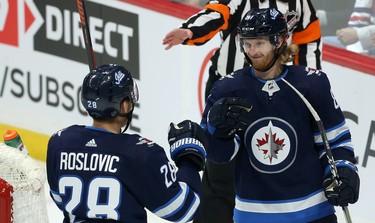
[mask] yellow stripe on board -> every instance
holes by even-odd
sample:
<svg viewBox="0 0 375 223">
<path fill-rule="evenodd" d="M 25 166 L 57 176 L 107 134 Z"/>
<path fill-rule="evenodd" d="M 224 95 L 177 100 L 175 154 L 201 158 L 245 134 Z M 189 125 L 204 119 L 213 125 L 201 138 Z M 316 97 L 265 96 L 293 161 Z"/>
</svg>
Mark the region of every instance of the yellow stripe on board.
<svg viewBox="0 0 375 223">
<path fill-rule="evenodd" d="M 30 155 L 34 158 L 39 160 L 44 161 L 46 160 L 47 146 L 50 136 L 31 131 L 21 128 L 0 123 L 0 126 L 1 142 L 4 142 L 3 136 L 7 130 L 12 129 L 17 131 L 21 138 Z"/>
</svg>

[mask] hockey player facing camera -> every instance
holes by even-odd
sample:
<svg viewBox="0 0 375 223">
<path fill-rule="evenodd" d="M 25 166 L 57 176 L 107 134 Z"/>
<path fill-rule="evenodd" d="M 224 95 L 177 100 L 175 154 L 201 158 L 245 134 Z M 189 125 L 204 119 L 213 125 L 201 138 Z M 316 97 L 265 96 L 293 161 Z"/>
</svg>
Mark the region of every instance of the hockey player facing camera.
<svg viewBox="0 0 375 223">
<path fill-rule="evenodd" d="M 337 223 L 334 206 L 345 206 L 358 200 L 360 183 L 350 133 L 341 110 L 331 91 L 330 82 L 324 72 L 303 66 L 287 65 L 299 51 L 296 45 L 287 45 L 288 33 L 284 15 L 274 7 L 266 9 L 253 9 L 246 14 L 238 26 L 238 43 L 247 60 L 252 66 L 238 70 L 216 82 L 208 98 L 201 123 L 208 136 L 207 157 L 211 162 L 226 163 L 235 159 L 235 182 L 236 196 L 233 220 L 237 223 L 297 223 L 308 222 Z M 333 179 L 317 124 L 304 102 L 283 79 L 287 81 L 304 95 L 320 116 L 323 121 L 337 169 L 340 184 L 330 188 Z"/>
<path fill-rule="evenodd" d="M 172 222 L 186 222 L 193 219 L 200 202 L 200 188 L 201 184 L 199 172 L 203 168 L 206 154 L 204 146 L 206 141 L 204 132 L 197 123 L 186 120 L 178 124 L 171 123 L 168 134 L 168 139 L 171 146 L 170 154 L 176 166 L 168 159 L 163 148 L 149 140 L 137 134 L 130 134 L 124 133 L 128 127 L 132 118 L 134 106 L 138 99 L 138 92 L 136 84 L 129 71 L 120 65 L 105 64 L 92 71 L 84 78 L 81 97 L 83 105 L 93 120 L 92 126 L 73 125 L 57 132 L 50 138 L 47 155 L 47 171 L 50 194 L 56 204 L 64 215 L 64 222 L 120 222 L 143 223 L 147 222 L 146 208 L 156 215 Z"/>
</svg>

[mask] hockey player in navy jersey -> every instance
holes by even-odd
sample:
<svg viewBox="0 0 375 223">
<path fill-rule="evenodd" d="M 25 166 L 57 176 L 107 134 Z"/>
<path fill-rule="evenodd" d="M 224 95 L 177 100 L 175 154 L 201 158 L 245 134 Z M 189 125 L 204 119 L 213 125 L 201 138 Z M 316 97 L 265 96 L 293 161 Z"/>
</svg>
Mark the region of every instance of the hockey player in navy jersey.
<svg viewBox="0 0 375 223">
<path fill-rule="evenodd" d="M 174 222 L 186 222 L 192 220 L 198 208 L 200 201 L 200 172 L 204 165 L 206 152 L 204 146 L 206 140 L 204 132 L 197 123 L 186 120 L 178 124 L 171 123 L 169 128 L 168 139 L 171 146 L 170 155 L 176 166 L 168 159 L 164 149 L 155 143 L 137 134 L 128 134 L 124 133 L 130 123 L 134 106 L 138 99 L 138 92 L 136 84 L 131 75 L 124 67 L 118 65 L 106 64 L 95 69 L 84 78 L 82 89 L 82 102 L 88 113 L 93 119 L 92 126 L 73 125 L 57 132 L 51 137 L 48 144 L 47 161 L 47 171 L 50 194 L 56 204 L 64 214 L 64 222 L 114 222 L 143 223 L 147 222 L 146 208 L 159 217 Z"/>
<path fill-rule="evenodd" d="M 319 69 L 321 68 L 321 52 L 322 46 L 320 26 L 312 0 L 209 0 L 204 7 L 181 24 L 179 28 L 176 28 L 167 33 L 163 39 L 163 44 L 167 50 L 180 44 L 192 46 L 200 46 L 205 44 L 216 36 L 220 38 L 220 45 L 210 58 L 211 64 L 208 70 L 208 78 L 205 87 L 205 99 L 206 99 L 215 82 L 223 76 L 248 65 L 243 56 L 236 43 L 237 27 L 240 21 L 249 10 L 255 8 L 262 8 L 275 7 L 287 17 L 290 35 L 289 42 L 297 44 L 300 49 L 297 56 L 294 57 L 293 64 L 303 65 Z M 235 166 L 234 161 L 230 162 L 225 165 L 218 165 L 208 160 L 205 165 L 202 180 L 202 184 L 201 203 L 199 211 L 193 223 L 230 223 L 232 219 L 235 202 L 235 195 L 233 182 L 234 178 L 233 173 Z M 214 201 L 215 206 L 211 205 Z"/>
<path fill-rule="evenodd" d="M 330 83 L 325 72 L 303 66 L 287 65 L 299 51 L 297 45 L 287 45 L 288 33 L 284 15 L 273 7 L 265 9 L 253 9 L 246 14 L 238 26 L 238 43 L 247 60 L 252 66 L 238 70 L 216 82 L 208 97 L 201 124 L 208 135 L 207 159 L 218 164 L 225 163 L 235 159 L 235 182 L 236 196 L 233 220 L 237 223 L 303 223 L 307 222 L 337 223 L 334 206 L 345 206 L 358 200 L 360 182 L 355 163 L 354 152 L 350 133 L 341 110 L 331 91 Z M 288 82 L 304 95 L 320 116 L 324 124 L 339 177 L 338 184 L 331 184 L 333 180 L 322 139 L 316 121 L 303 101 L 284 80 Z"/>
</svg>

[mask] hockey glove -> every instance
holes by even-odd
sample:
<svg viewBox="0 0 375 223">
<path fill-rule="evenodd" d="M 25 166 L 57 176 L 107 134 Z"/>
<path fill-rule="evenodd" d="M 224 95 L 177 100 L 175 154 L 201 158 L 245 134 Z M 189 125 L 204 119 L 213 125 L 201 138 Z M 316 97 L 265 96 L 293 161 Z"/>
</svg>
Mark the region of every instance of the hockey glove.
<svg viewBox="0 0 375 223">
<path fill-rule="evenodd" d="M 225 139 L 229 139 L 234 137 L 235 133 L 241 130 L 245 130 L 250 123 L 249 111 L 250 113 L 252 106 L 248 100 L 234 97 L 230 97 L 228 98 L 223 98 L 214 103 L 208 114 L 208 130 L 210 134 L 217 138 Z"/>
<path fill-rule="evenodd" d="M 337 170 L 339 178 L 338 181 L 334 179 L 330 173 L 325 179 L 323 183 L 323 187 L 325 188 L 325 195 L 329 203 L 336 206 L 346 206 L 350 203 L 352 204 L 356 202 L 359 197 L 359 193 L 360 181 L 356 166 L 348 161 L 337 161 L 335 162 L 344 165 L 337 165 Z"/>
<path fill-rule="evenodd" d="M 186 120 L 177 124 L 171 123 L 170 124 L 168 135 L 168 141 L 171 147 L 170 152 L 171 157 L 175 162 L 176 166 L 178 167 L 182 160 L 189 160 L 193 164 L 200 170 L 203 170 L 205 162 L 206 154 L 205 148 L 206 142 L 206 137 L 203 129 L 196 123 L 189 120 Z"/>
</svg>

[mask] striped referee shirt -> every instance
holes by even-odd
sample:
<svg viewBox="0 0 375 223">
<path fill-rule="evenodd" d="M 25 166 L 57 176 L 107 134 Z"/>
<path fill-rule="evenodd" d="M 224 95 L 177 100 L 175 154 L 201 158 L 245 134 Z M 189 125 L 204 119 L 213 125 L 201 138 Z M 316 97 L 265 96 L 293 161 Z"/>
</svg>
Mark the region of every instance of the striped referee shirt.
<svg viewBox="0 0 375 223">
<path fill-rule="evenodd" d="M 243 53 L 237 48 L 236 44 L 237 26 L 245 14 L 252 8 L 266 8 L 272 6 L 278 8 L 286 16 L 288 23 L 288 28 L 290 33 L 289 43 L 293 43 L 299 45 L 299 53 L 294 60 L 294 64 L 303 65 L 314 68 L 321 69 L 321 34 L 319 22 L 314 8 L 310 0 L 237 0 L 218 0 L 214 1 L 209 1 L 201 11 L 186 20 L 181 27 L 190 29 L 193 33 L 193 37 L 187 40 L 182 44 L 193 45 L 202 45 L 214 37 L 220 31 L 221 44 L 211 59 L 213 68 L 216 68 L 216 75 L 223 76 L 243 67 L 245 62 Z"/>
</svg>

